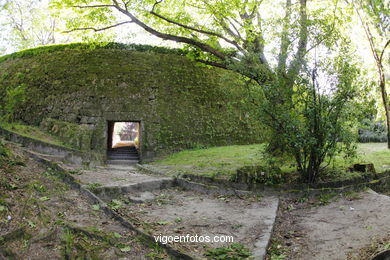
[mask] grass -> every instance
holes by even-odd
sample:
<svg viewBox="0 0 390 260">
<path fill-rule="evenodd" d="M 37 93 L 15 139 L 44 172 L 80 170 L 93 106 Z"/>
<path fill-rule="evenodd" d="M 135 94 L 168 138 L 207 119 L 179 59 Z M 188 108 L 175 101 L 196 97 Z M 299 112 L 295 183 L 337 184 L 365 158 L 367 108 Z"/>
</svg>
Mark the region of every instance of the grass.
<svg viewBox="0 0 390 260">
<path fill-rule="evenodd" d="M 198 149 L 182 151 L 171 155 L 164 159 L 153 162 L 151 165 L 158 168 L 161 171 L 167 174 L 194 174 L 203 176 L 227 178 L 236 173 L 236 170 L 244 166 L 257 165 L 266 165 L 265 144 L 255 144 L 253 145 L 238 145 L 208 148 L 209 149 Z M 347 160 L 339 156 L 332 165 L 335 169 L 342 170 L 346 169 L 355 163 L 373 163 L 377 172 L 382 172 L 388 168 L 390 169 L 390 150 L 387 149 L 386 143 L 363 143 L 357 145 L 357 157 L 352 159 Z M 281 168 L 283 172 L 291 172 L 295 169 L 292 167 L 293 161 L 285 158 L 280 159 L 283 163 Z M 343 175 L 338 179 L 347 179 L 359 175 L 359 173 L 343 171 Z"/>
<path fill-rule="evenodd" d="M 160 168 L 167 173 L 194 173 L 199 175 L 210 176 L 229 175 L 234 174 L 237 169 L 238 168 L 249 165 L 255 165 L 263 160 L 265 145 L 263 144 L 256 144 L 254 145 L 238 145 L 218 147 L 203 149 L 186 150 L 171 155 L 165 159 L 153 162 L 152 165 Z"/>
<path fill-rule="evenodd" d="M 358 144 L 358 156 L 357 161 L 364 163 L 373 163 L 375 168 L 377 172 L 380 172 L 387 169 L 390 169 L 390 151 L 387 147 L 387 143 L 361 143 L 363 144 Z"/>
<path fill-rule="evenodd" d="M 3 128 L 7 130 L 18 134 L 23 136 L 42 141 L 48 143 L 68 148 L 75 149 L 72 146 L 63 142 L 56 137 L 44 131 L 43 131 L 39 128 L 34 126 L 21 124 L 19 123 L 9 123 L 1 122 L 0 125 Z"/>
</svg>

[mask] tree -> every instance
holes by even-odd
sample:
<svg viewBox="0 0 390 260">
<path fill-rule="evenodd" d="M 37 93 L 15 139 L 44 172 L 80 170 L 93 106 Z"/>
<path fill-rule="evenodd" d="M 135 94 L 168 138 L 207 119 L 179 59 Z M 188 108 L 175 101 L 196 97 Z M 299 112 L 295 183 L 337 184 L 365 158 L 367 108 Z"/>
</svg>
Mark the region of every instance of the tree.
<svg viewBox="0 0 390 260">
<path fill-rule="evenodd" d="M 321 97 L 314 85 L 306 83 L 299 88 L 298 81 L 303 79 L 302 69 L 307 67 L 311 50 L 322 49 L 338 52 L 336 43 L 342 39 L 337 29 L 343 22 L 338 0 L 323 1 L 291 0 L 272 1 L 268 0 L 232 0 L 228 1 L 214 0 L 156 0 L 136 1 L 102 0 L 98 1 L 86 0 L 54 0 L 52 8 L 69 8 L 79 15 L 79 19 L 69 21 L 72 26 L 69 31 L 101 31 L 128 24 L 133 24 L 162 39 L 183 44 L 190 52 L 189 56 L 200 63 L 234 71 L 255 82 L 264 90 L 264 95 L 270 107 L 264 110 L 269 116 L 268 124 L 272 134 L 269 147 L 272 152 L 288 146 L 287 151 L 294 155 L 305 152 L 304 147 L 293 149 L 294 143 L 280 136 L 289 134 L 281 127 L 278 117 L 271 113 L 272 107 L 277 107 L 280 115 L 297 119 L 302 116 L 302 110 L 293 110 L 296 103 L 297 89 L 305 89 L 302 93 L 303 97 L 312 93 L 316 97 Z M 324 155 L 317 159 L 313 156 L 308 156 L 310 162 L 317 165 L 309 170 L 305 163 L 297 159 L 298 170 L 305 174 L 316 174 L 319 170 L 318 164 L 321 164 L 326 156 L 331 154 L 331 149 L 323 149 Z M 307 117 L 322 117 L 326 112 L 307 114 Z M 312 109 L 323 106 L 316 101 L 311 101 Z M 104 26 L 98 27 L 94 24 L 106 22 Z M 324 137 L 314 135 L 313 138 L 328 138 L 329 134 Z M 316 177 L 307 177 L 307 181 L 314 181 Z M 295 122 L 309 123 L 312 118 L 311 119 Z M 283 125 L 289 121 L 282 121 Z M 328 97 L 333 100 L 338 98 Z M 306 142 L 301 137 L 300 141 Z"/>
<path fill-rule="evenodd" d="M 312 41 L 310 49 L 324 41 L 329 34 L 336 15 L 334 2 L 330 1 L 329 5 L 318 8 L 317 3 L 312 6 L 312 16 L 321 11 L 324 18 L 321 22 L 318 16 L 310 20 L 308 16 L 307 0 L 292 1 L 288 0 L 282 2 L 253 0 L 241 1 L 237 0 L 225 1 L 190 0 L 184 1 L 172 0 L 160 1 L 133 1 L 103 0 L 97 1 L 73 0 L 57 1 L 52 6 L 56 8 L 69 7 L 80 15 L 76 22 L 73 18 L 71 25 L 73 31 L 86 30 L 99 31 L 109 29 L 126 24 L 135 24 L 151 34 L 163 39 L 189 45 L 194 50 L 193 55 L 197 61 L 210 65 L 234 70 L 254 80 L 261 85 L 273 79 L 276 74 L 286 79 L 286 83 L 291 87 L 304 62 L 304 58 L 308 51 L 309 33 Z M 271 59 L 277 59 L 276 66 L 272 64 L 266 52 L 267 45 L 279 53 Z M 107 26 L 98 28 L 92 25 L 106 20 Z M 263 19 L 264 12 L 272 12 L 272 16 Z M 122 15 L 118 21 L 115 11 Z M 285 10 L 283 15 L 277 15 L 281 10 Z M 334 5 L 331 12 L 325 10 Z"/>
<path fill-rule="evenodd" d="M 304 71 L 296 81 L 291 97 L 291 102 L 283 104 L 278 103 L 279 95 L 278 86 L 269 86 L 264 92 L 267 97 L 261 107 L 264 111 L 265 121 L 272 129 L 278 129 L 277 134 L 280 144 L 284 146 L 287 153 L 293 156 L 298 170 L 302 175 L 302 180 L 311 183 L 316 181 L 337 154 L 343 154 L 349 156 L 354 154 L 353 142 L 355 138 L 352 127 L 356 120 L 354 101 L 359 89 L 357 78 L 359 70 L 352 60 L 348 47 L 344 44 L 340 54 L 333 58 L 319 60 L 315 57 L 314 64 L 305 67 Z"/>
<path fill-rule="evenodd" d="M 107 33 L 102 33 L 98 35 L 94 34 L 86 34 L 82 35 L 78 34 L 69 34 L 63 33 L 66 27 L 64 17 L 68 14 L 49 8 L 50 0 L 0 0 L 0 14 L 2 18 L 0 21 L 1 30 L 6 32 L 7 37 L 1 37 L 4 39 L 0 39 L 2 43 L 13 51 L 40 46 L 59 43 L 66 43 L 72 41 L 77 41 L 91 39 L 96 40 L 111 40 L 113 36 Z"/>
<path fill-rule="evenodd" d="M 387 129 L 387 144 L 389 150 L 390 148 L 390 120 L 388 96 L 386 88 L 386 83 L 384 63 L 385 53 L 386 49 L 390 46 L 390 37 L 389 33 L 390 27 L 390 2 L 385 3 L 385 1 L 377 0 L 360 0 L 356 2 L 352 1 L 351 3 L 355 9 L 365 33 L 366 38 L 370 46 L 371 53 L 375 61 L 378 75 L 378 84 L 382 99 L 386 121 Z M 376 32 L 376 38 L 372 35 L 373 28 Z M 366 17 L 362 17 L 365 13 Z"/>
<path fill-rule="evenodd" d="M 55 32 L 57 25 L 57 19 L 53 17 L 46 6 L 39 0 L 26 0 L 22 1 L 18 0 L 8 0 L 3 3 L 1 13 L 3 16 L 5 21 L 3 21 L 2 27 L 8 27 L 10 34 L 7 40 L 10 44 L 15 45 L 17 49 L 21 49 L 56 43 Z"/>
</svg>

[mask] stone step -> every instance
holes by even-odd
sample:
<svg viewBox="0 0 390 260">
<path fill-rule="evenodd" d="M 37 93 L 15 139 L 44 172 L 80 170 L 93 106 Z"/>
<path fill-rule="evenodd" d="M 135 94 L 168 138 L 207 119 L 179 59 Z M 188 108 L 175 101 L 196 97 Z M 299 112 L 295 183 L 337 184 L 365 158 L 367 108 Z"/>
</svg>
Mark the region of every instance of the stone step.
<svg viewBox="0 0 390 260">
<path fill-rule="evenodd" d="M 107 164 L 120 165 L 133 165 L 138 163 L 140 161 L 138 160 L 107 160 Z"/>
</svg>

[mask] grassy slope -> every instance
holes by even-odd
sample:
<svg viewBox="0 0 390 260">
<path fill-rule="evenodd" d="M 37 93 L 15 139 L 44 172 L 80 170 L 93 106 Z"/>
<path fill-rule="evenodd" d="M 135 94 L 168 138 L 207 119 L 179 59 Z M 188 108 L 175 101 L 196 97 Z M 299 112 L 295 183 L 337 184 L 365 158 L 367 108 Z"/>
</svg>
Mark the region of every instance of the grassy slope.
<svg viewBox="0 0 390 260">
<path fill-rule="evenodd" d="M 206 149 L 202 149 L 188 150 L 176 153 L 162 160 L 153 162 L 152 165 L 169 174 L 178 174 L 189 173 L 210 176 L 228 176 L 235 173 L 238 168 L 248 165 L 256 165 L 265 163 L 264 144 L 257 144 L 255 145 L 229 146 L 217 147 Z M 386 144 L 382 143 L 366 143 L 364 144 L 358 144 L 357 157 L 352 160 L 344 160 L 342 157 L 338 158 L 333 166 L 340 169 L 346 168 L 350 166 L 354 163 L 373 163 L 378 173 L 386 169 L 386 165 L 390 167 L 390 150 L 386 150 Z M 283 171 L 290 171 L 294 168 L 291 167 L 292 161 L 286 163 L 282 168 Z"/>
<path fill-rule="evenodd" d="M 63 142 L 56 137 L 45 132 L 38 128 L 38 127 L 27 125 L 15 123 L 11 124 L 2 122 L 0 125 L 3 128 L 9 131 L 14 132 L 20 135 L 52 144 L 69 148 L 76 149 L 70 145 Z"/>
<path fill-rule="evenodd" d="M 134 259 L 142 255 L 147 259 L 167 259 L 165 253 L 153 248 L 149 249 L 135 232 L 124 230 L 122 226 L 108 218 L 97 205 L 92 205 L 77 192 L 61 181 L 52 170 L 43 167 L 27 157 L 15 146 L 11 145 L 4 146 L 0 139 L 0 259 L 39 259 Z"/>
</svg>

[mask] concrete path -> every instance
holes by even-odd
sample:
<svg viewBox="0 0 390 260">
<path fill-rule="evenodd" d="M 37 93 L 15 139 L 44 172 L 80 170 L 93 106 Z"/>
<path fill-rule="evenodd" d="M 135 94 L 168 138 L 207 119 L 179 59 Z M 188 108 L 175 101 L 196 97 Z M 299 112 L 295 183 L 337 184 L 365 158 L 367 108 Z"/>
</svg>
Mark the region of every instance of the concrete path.
<svg viewBox="0 0 390 260">
<path fill-rule="evenodd" d="M 173 181 L 173 178 L 168 178 L 156 176 L 149 175 L 140 173 L 138 169 L 134 166 L 131 165 L 127 166 L 112 165 L 105 167 L 97 167 L 93 169 L 87 170 L 80 170 L 80 174 L 75 174 L 75 178 L 79 180 L 81 184 L 87 185 L 90 184 L 98 184 L 103 187 L 110 187 L 127 186 L 132 184 L 147 183 L 152 181 L 165 180 L 169 180 Z"/>
<path fill-rule="evenodd" d="M 180 183 L 171 178 L 145 174 L 140 172 L 135 166 L 126 166 L 112 165 L 105 167 L 98 167 L 94 169 L 75 171 L 74 176 L 82 185 L 92 188 L 97 195 L 108 202 L 113 198 L 119 198 L 133 203 L 125 207 L 121 213 L 132 220 L 139 204 L 142 213 L 148 210 L 149 214 L 138 214 L 136 218 L 143 222 L 151 223 L 158 222 L 158 218 L 165 220 L 178 225 L 157 225 L 153 231 L 157 234 L 163 232 L 168 235 L 176 235 L 179 223 L 175 223 L 175 219 L 180 218 L 180 228 L 183 233 L 186 229 L 190 234 L 207 235 L 233 235 L 235 242 L 239 242 L 251 249 L 255 259 L 264 259 L 271 236 L 278 208 L 279 199 L 271 196 L 261 198 L 251 195 L 243 197 L 231 196 L 220 196 L 213 190 L 212 194 L 200 193 L 197 188 L 191 189 L 191 184 L 180 187 Z M 203 245 L 189 245 L 171 245 L 182 249 L 186 249 L 197 258 L 203 257 Z M 161 203 L 161 197 L 167 194 L 169 195 L 169 204 Z M 227 246 L 228 244 L 208 244 L 207 246 L 214 247 Z"/>
</svg>

